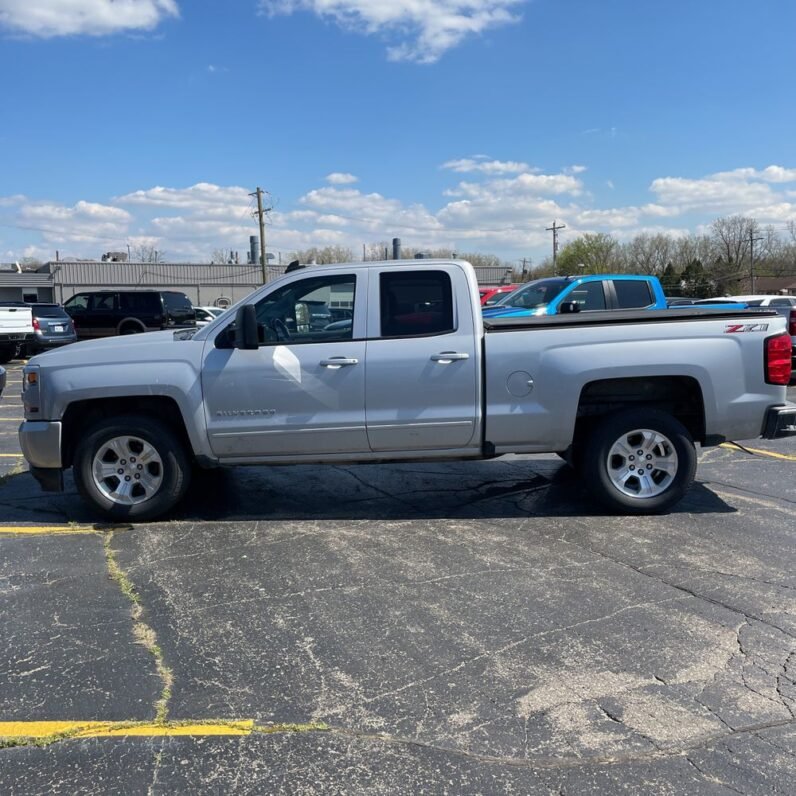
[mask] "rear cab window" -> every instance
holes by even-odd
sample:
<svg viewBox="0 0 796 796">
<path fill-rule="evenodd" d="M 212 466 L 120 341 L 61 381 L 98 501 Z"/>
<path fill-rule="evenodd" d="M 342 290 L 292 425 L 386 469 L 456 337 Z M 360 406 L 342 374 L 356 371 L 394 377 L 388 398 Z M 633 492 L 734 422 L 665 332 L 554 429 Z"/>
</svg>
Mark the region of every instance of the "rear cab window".
<svg viewBox="0 0 796 796">
<path fill-rule="evenodd" d="M 380 274 L 379 296 L 380 302 L 380 337 L 406 337 L 440 335 L 455 331 L 452 285 L 450 275 L 442 270 L 428 271 L 403 271 L 394 273 L 384 272 Z"/>
<path fill-rule="evenodd" d="M 613 285 L 616 296 L 617 305 L 616 309 L 626 309 L 643 308 L 648 307 L 654 303 L 654 299 L 651 292 L 649 283 L 645 280 L 630 280 L 613 280 Z"/>
</svg>

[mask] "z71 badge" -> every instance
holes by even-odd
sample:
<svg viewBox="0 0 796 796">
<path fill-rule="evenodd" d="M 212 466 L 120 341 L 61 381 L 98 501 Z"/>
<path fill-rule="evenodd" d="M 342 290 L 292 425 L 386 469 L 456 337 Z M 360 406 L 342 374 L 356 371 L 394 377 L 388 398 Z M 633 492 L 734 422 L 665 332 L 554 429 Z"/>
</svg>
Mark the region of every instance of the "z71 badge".
<svg viewBox="0 0 796 796">
<path fill-rule="evenodd" d="M 729 324 L 725 326 L 725 333 L 730 334 L 736 333 L 757 332 L 764 332 L 769 330 L 769 323 L 749 323 L 747 324 Z"/>
</svg>

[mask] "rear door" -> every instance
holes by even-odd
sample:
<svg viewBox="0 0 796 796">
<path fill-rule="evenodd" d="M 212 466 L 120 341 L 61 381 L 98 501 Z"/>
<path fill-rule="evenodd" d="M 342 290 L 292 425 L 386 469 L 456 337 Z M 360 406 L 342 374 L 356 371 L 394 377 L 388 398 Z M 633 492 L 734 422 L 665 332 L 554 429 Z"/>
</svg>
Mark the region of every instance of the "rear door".
<svg viewBox="0 0 796 796">
<path fill-rule="evenodd" d="M 458 449 L 480 444 L 480 355 L 474 323 L 475 314 L 481 307 L 471 307 L 472 297 L 464 272 L 455 265 L 397 271 L 389 267 L 374 270 L 370 280 L 366 381 L 366 410 L 368 441 L 373 451 L 409 451 Z"/>
</svg>

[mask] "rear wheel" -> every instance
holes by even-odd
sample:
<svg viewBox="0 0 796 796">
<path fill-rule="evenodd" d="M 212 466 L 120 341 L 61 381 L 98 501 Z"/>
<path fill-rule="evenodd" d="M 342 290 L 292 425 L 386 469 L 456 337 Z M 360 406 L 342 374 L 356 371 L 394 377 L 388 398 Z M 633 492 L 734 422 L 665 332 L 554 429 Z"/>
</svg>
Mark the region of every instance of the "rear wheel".
<svg viewBox="0 0 796 796">
<path fill-rule="evenodd" d="M 639 409 L 608 416 L 592 431 L 584 452 L 582 471 L 588 487 L 596 498 L 611 508 L 630 514 L 653 514 L 666 512 L 682 498 L 693 482 L 696 468 L 696 453 L 693 441 L 688 431 L 677 419 L 660 410 Z"/>
<path fill-rule="evenodd" d="M 119 334 L 122 335 L 128 335 L 141 333 L 145 330 L 139 325 L 134 323 L 128 323 L 121 327 Z"/>
<path fill-rule="evenodd" d="M 77 487 L 84 499 L 110 519 L 128 519 L 147 520 L 163 514 L 174 506 L 184 495 L 189 483 L 191 470 L 183 445 L 168 427 L 159 421 L 145 416 L 129 415 L 101 420 L 91 427 L 76 447 L 73 465 Z"/>
<path fill-rule="evenodd" d="M 17 352 L 17 346 L 2 346 L 0 349 L 0 364 L 5 364 L 9 362 L 16 356 Z"/>
</svg>

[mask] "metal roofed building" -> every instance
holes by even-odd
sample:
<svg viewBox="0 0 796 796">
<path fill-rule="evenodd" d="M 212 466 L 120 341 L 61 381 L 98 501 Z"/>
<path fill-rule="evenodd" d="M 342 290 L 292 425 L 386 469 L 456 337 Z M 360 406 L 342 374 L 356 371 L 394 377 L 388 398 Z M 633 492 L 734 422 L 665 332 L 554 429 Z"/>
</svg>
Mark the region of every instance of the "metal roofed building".
<svg viewBox="0 0 796 796">
<path fill-rule="evenodd" d="M 139 290 L 147 289 L 176 290 L 185 293 L 195 306 L 206 305 L 227 306 L 243 298 L 262 284 L 262 269 L 257 265 L 217 264 L 74 261 L 62 260 L 45 264 L 51 273 L 56 300 L 62 303 L 79 292 L 114 289 Z M 276 278 L 284 273 L 285 267 L 269 265 L 268 270 L 268 280 Z"/>
<path fill-rule="evenodd" d="M 212 305 L 227 306 L 240 300 L 262 284 L 262 270 L 259 265 L 119 262 L 92 260 L 60 260 L 46 263 L 35 272 L 18 272 L 10 264 L 0 267 L 0 301 L 55 302 L 63 303 L 78 292 L 115 289 L 138 290 L 146 289 L 177 290 L 185 293 L 194 305 Z M 511 280 L 511 272 L 502 267 L 475 267 L 479 284 L 497 284 Z M 283 275 L 287 265 L 268 265 L 268 281 Z M 423 260 L 416 260 L 417 268 L 423 268 Z"/>
<path fill-rule="evenodd" d="M 18 271 L 14 264 L 0 264 L 0 301 L 24 301 L 30 303 L 54 301 L 52 275 L 47 272 Z"/>
</svg>

